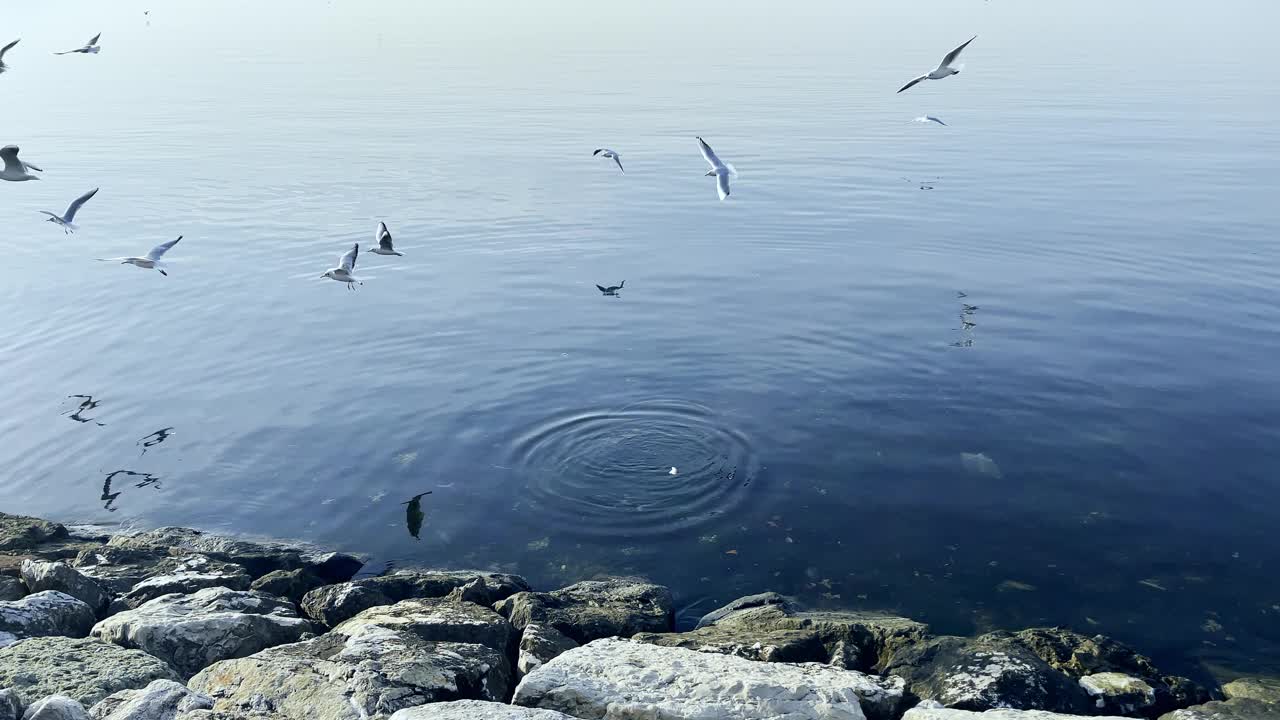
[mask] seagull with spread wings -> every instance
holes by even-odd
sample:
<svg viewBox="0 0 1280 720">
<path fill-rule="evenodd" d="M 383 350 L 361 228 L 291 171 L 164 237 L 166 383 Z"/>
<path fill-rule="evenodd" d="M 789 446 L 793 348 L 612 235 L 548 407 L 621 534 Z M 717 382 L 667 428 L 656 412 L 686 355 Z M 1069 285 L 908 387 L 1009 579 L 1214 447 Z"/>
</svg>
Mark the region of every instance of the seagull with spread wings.
<svg viewBox="0 0 1280 720">
<path fill-rule="evenodd" d="M 37 176 L 33 175 L 27 171 L 32 170 L 43 172 L 41 168 L 18 159 L 19 147 L 15 145 L 8 145 L 0 149 L 0 157 L 3 161 L 4 166 L 0 173 L 0 179 L 17 182 L 41 179 Z"/>
<path fill-rule="evenodd" d="M 359 246 L 357 242 L 348 252 L 341 256 L 338 267 L 333 268 L 325 272 L 322 276 L 337 281 L 347 283 L 348 289 L 354 289 L 353 284 L 363 284 L 353 273 L 359 251 Z"/>
<path fill-rule="evenodd" d="M 696 137 L 703 157 L 709 164 L 711 169 L 704 175 L 709 176 L 715 176 L 717 180 L 717 189 L 720 201 L 726 200 L 730 193 L 729 181 L 731 176 L 737 176 L 736 170 L 732 165 L 722 162 L 706 142 L 700 137 Z"/>
<path fill-rule="evenodd" d="M 144 269 L 157 269 L 162 275 L 168 276 L 160 259 L 183 238 L 180 236 L 174 240 L 156 246 L 144 257 L 132 257 L 100 258 L 99 261 L 114 261 L 123 264 L 131 264 Z"/>
<path fill-rule="evenodd" d="M 0 48 L 0 74 L 8 70 L 9 66 L 4 63 L 3 59 L 5 54 L 20 42 L 20 38 Z"/>
<path fill-rule="evenodd" d="M 65 233 L 72 233 L 78 228 L 73 222 L 76 215 L 85 202 L 94 197 L 100 188 L 95 188 L 78 198 L 71 203 L 63 215 L 61 216 L 49 211 L 39 211 L 44 214 L 49 215 L 48 222 L 54 222 L 62 227 Z"/>
<path fill-rule="evenodd" d="M 101 32 L 91 38 L 84 46 L 76 49 L 60 52 L 52 53 L 56 55 L 62 55 L 75 53 L 88 54 L 96 54 L 100 52 L 100 46 L 97 44 L 101 35 Z"/>
<path fill-rule="evenodd" d="M 900 93 L 925 80 L 936 80 L 945 78 L 959 73 L 963 67 L 963 65 L 953 67 L 953 63 L 957 60 L 961 53 L 977 36 L 976 35 L 946 55 L 938 67 L 925 74 L 915 78 L 896 92 Z"/>
<path fill-rule="evenodd" d="M 394 249 L 392 237 L 384 222 L 379 222 L 375 233 L 376 247 L 371 248 L 370 252 L 381 255 L 403 256 L 403 253 Z"/>
</svg>

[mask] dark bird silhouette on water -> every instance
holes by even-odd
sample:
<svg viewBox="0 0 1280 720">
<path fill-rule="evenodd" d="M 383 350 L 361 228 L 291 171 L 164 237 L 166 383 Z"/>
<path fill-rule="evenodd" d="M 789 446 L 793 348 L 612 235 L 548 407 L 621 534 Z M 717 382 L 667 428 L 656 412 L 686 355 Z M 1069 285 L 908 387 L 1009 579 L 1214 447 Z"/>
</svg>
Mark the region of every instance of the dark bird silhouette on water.
<svg viewBox="0 0 1280 720">
<path fill-rule="evenodd" d="M 166 427 L 151 433 L 138 440 L 136 444 L 142 448 L 142 454 L 145 454 L 146 450 L 165 441 L 174 433 L 174 427 Z"/>
<path fill-rule="evenodd" d="M 78 408 L 69 415 L 70 419 L 80 423 L 94 422 L 98 426 L 104 426 L 104 424 L 91 418 L 84 417 L 82 413 L 95 409 L 101 402 L 94 400 L 91 395 L 69 395 L 68 399 L 80 399 L 81 401 Z"/>
<path fill-rule="evenodd" d="M 425 516 L 421 508 L 421 498 L 432 493 L 431 490 L 414 496 L 410 500 L 403 503 L 407 506 L 406 513 L 406 526 L 411 536 L 416 540 L 420 540 L 420 532 Z"/>
<path fill-rule="evenodd" d="M 598 284 L 595 286 L 605 295 L 616 296 L 619 290 L 623 289 L 625 282 L 625 280 L 618 285 L 605 287 Z"/>
</svg>

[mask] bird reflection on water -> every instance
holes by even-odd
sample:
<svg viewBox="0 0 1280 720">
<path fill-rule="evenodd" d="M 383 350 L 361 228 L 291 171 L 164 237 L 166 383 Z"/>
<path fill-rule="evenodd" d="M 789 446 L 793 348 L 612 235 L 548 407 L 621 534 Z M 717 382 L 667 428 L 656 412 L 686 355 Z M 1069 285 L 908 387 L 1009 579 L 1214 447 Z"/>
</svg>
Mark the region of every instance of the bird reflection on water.
<svg viewBox="0 0 1280 720">
<path fill-rule="evenodd" d="M 76 399 L 81 400 L 78 407 L 69 414 L 70 419 L 80 423 L 86 423 L 93 422 L 100 427 L 104 426 L 104 423 L 98 422 L 93 418 L 83 417 L 85 412 L 96 409 L 99 405 L 100 401 L 94 400 L 93 396 L 78 394 L 68 396 L 68 399 Z"/>
<path fill-rule="evenodd" d="M 102 494 L 100 499 L 105 502 L 104 509 L 110 512 L 115 512 L 118 508 L 112 506 L 122 491 L 111 492 L 113 483 L 119 475 L 128 478 L 142 478 L 134 484 L 135 489 L 151 486 L 157 490 L 161 488 L 160 483 L 161 478 L 151 473 L 144 473 L 128 470 L 118 470 L 107 474 L 104 480 Z"/>
<path fill-rule="evenodd" d="M 139 439 L 137 443 L 142 449 L 141 455 L 144 455 L 148 449 L 162 443 L 170 437 L 174 431 L 174 427 L 166 427 L 151 433 Z"/>
</svg>

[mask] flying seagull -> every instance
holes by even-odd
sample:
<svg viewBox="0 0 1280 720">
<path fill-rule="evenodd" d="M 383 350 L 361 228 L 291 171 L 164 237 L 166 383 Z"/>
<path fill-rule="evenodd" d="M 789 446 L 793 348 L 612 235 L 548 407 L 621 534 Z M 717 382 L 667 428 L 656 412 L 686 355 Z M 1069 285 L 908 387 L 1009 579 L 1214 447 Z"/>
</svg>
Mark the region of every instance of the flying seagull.
<svg viewBox="0 0 1280 720">
<path fill-rule="evenodd" d="M 913 122 L 926 123 L 932 122 L 941 125 L 946 126 L 947 124 L 937 117 L 929 115 L 913 118 Z"/>
<path fill-rule="evenodd" d="M 715 176 L 717 180 L 717 188 L 719 197 L 722 202 L 730 195 L 729 178 L 738 174 L 732 166 L 721 161 L 714 152 L 701 137 L 696 137 L 702 154 L 711 167 L 705 176 Z"/>
<path fill-rule="evenodd" d="M 0 48 L 0 73 L 4 72 L 9 68 L 3 61 L 4 55 L 11 49 L 19 43 L 20 39 L 12 42 Z"/>
<path fill-rule="evenodd" d="M 162 256 L 182 239 L 182 235 L 174 240 L 156 246 L 144 257 L 123 257 L 99 259 L 101 261 L 117 261 L 123 264 L 131 264 L 144 269 L 157 269 L 162 275 L 167 276 L 167 272 L 163 268 L 161 261 Z"/>
<path fill-rule="evenodd" d="M 384 222 L 379 222 L 375 235 L 377 246 L 370 249 L 370 252 L 381 255 L 388 255 L 401 256 L 404 254 L 394 249 L 392 237 Z"/>
<path fill-rule="evenodd" d="M 347 283 L 348 289 L 354 289 L 352 285 L 357 283 L 362 284 L 353 274 L 353 271 L 359 251 L 359 246 L 357 242 L 348 252 L 341 256 L 338 267 L 326 271 L 322 276 L 337 281 Z"/>
<path fill-rule="evenodd" d="M 959 73 L 963 66 L 951 67 L 961 53 L 976 37 L 975 36 L 946 55 L 938 67 L 925 74 L 915 78 L 896 92 L 900 93 L 927 79 L 932 80 L 942 79 Z"/>
<path fill-rule="evenodd" d="M 596 286 L 603 294 L 608 295 L 616 296 L 618 291 L 622 289 L 625 283 L 625 280 L 618 285 L 605 287 L 598 284 Z"/>
<path fill-rule="evenodd" d="M 9 145 L 0 149 L 0 159 L 3 159 L 4 165 L 3 171 L 0 171 L 0 179 L 16 182 L 41 179 L 37 176 L 30 174 L 27 170 L 43 171 L 40 167 L 18 160 L 19 146 Z"/>
<path fill-rule="evenodd" d="M 89 40 L 83 47 L 67 51 L 52 53 L 56 55 L 62 55 L 74 53 L 91 54 L 96 54 L 100 52 L 100 48 L 97 44 L 99 40 L 101 32 Z"/>
<path fill-rule="evenodd" d="M 81 196 L 72 202 L 66 210 L 64 215 L 60 216 L 50 211 L 39 211 L 42 213 L 50 216 L 46 221 L 53 222 L 63 227 L 64 233 L 73 233 L 77 227 L 73 222 L 75 216 L 83 204 L 93 197 L 100 189 L 96 188 Z"/>
<path fill-rule="evenodd" d="M 593 156 L 603 155 L 603 157 L 613 159 L 621 171 L 625 173 L 625 170 L 621 164 L 620 157 L 615 151 L 607 148 L 600 148 L 593 151 Z"/>
</svg>

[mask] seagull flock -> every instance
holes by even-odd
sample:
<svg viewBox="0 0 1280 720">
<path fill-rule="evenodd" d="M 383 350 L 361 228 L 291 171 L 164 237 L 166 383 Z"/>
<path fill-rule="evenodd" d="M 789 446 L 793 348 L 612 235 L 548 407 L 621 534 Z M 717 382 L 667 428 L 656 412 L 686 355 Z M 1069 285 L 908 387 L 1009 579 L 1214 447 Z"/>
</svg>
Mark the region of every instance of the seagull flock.
<svg viewBox="0 0 1280 720">
<path fill-rule="evenodd" d="M 705 176 L 715 178 L 718 198 L 723 202 L 731 195 L 730 180 L 739 176 L 733 165 L 722 161 L 701 136 L 695 138 L 702 156 L 709 166 Z M 4 164 L 0 180 L 19 182 L 42 179 L 30 171 L 44 172 L 40 167 L 19 159 L 19 146 L 7 145 L 0 149 L 0 158 Z M 364 282 L 354 274 L 360 251 L 358 241 L 339 258 L 338 265 L 324 272 L 321 277 L 343 283 L 350 291 Z M 896 92 L 902 92 L 926 80 L 940 80 L 960 73 L 964 66 L 955 64 L 963 50 L 975 39 L 976 35 L 945 55 L 938 67 L 913 79 Z M 179 236 L 174 240 L 155 246 L 146 255 L 98 259 L 102 261 L 130 264 L 143 269 L 154 269 L 168 276 L 161 258 L 183 238 Z M 40 212 L 48 216 L 47 220 L 62 228 L 65 233 L 73 233 L 77 228 L 75 218 L 84 205 L 98 193 L 98 187 L 74 199 L 62 215 L 46 210 Z M 393 247 L 392 236 L 384 222 L 378 222 L 371 253 L 386 256 L 404 256 Z M 80 48 L 52 53 L 56 55 L 80 54 L 95 55 L 101 51 L 99 32 Z M 592 155 L 613 161 L 622 173 L 626 173 L 618 151 L 604 147 L 595 149 Z M 0 48 L 0 74 L 10 70 L 4 56 L 20 43 L 19 38 Z M 615 285 L 595 285 L 603 295 L 617 297 L 625 282 Z M 939 118 L 930 114 L 914 118 L 914 122 L 948 125 Z"/>
</svg>

